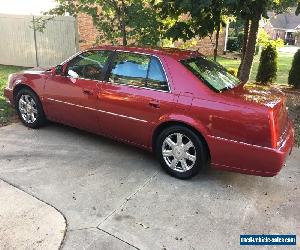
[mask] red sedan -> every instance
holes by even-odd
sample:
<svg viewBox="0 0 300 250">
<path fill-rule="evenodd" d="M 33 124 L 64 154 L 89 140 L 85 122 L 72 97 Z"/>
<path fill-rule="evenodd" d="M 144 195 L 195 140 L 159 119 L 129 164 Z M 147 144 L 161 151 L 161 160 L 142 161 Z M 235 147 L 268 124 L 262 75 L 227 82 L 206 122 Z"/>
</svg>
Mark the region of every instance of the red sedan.
<svg viewBox="0 0 300 250">
<path fill-rule="evenodd" d="M 15 106 L 20 118 L 25 125 L 31 128 L 37 128 L 45 124 L 47 119 L 113 138 L 155 152 L 163 168 L 169 173 L 179 178 L 189 178 L 198 173 L 200 169 L 211 163 L 214 168 L 261 176 L 274 176 L 280 171 L 292 149 L 294 140 L 294 129 L 288 118 L 284 95 L 278 90 L 268 87 L 242 83 L 222 67 L 196 52 L 173 49 L 154 49 L 144 48 L 103 46 L 79 53 L 54 68 L 48 69 L 34 69 L 11 75 L 7 87 L 3 92 L 11 104 Z"/>
</svg>

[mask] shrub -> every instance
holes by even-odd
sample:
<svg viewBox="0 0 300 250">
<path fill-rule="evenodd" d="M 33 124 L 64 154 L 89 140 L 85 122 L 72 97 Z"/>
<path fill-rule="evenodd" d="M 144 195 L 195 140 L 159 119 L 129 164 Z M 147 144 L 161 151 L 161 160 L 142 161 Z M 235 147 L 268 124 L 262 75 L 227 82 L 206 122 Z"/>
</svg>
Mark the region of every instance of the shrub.
<svg viewBox="0 0 300 250">
<path fill-rule="evenodd" d="M 266 83 L 270 83 L 274 81 L 276 79 L 277 75 L 277 59 L 278 55 L 277 50 L 275 46 L 270 45 L 268 46 L 262 50 L 257 74 L 256 79 L 257 82 Z"/>
<path fill-rule="evenodd" d="M 299 49 L 294 56 L 294 57 L 291 69 L 289 73 L 288 83 L 296 88 L 300 89 L 300 49 Z"/>
<path fill-rule="evenodd" d="M 239 51 L 242 49 L 243 45 L 244 36 L 244 32 L 239 32 L 237 38 L 238 45 L 239 49 Z"/>
<path fill-rule="evenodd" d="M 228 39 L 227 46 L 227 50 L 231 52 L 236 51 L 240 51 L 241 48 L 240 47 L 239 42 L 237 37 L 231 37 L 229 38 Z"/>
<path fill-rule="evenodd" d="M 258 55 L 260 51 L 260 46 L 258 45 L 256 45 L 255 50 L 255 55 Z"/>
</svg>

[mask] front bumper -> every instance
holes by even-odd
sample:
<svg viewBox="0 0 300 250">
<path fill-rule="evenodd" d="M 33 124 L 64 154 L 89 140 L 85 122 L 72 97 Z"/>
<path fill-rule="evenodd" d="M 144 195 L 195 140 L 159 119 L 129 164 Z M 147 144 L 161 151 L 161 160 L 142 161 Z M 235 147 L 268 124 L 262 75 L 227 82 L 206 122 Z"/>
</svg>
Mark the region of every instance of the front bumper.
<svg viewBox="0 0 300 250">
<path fill-rule="evenodd" d="M 8 101 L 11 105 L 14 105 L 13 96 L 13 90 L 7 87 L 4 89 L 4 97 L 6 97 Z"/>
<path fill-rule="evenodd" d="M 277 175 L 285 164 L 288 156 L 291 154 L 294 143 L 295 132 L 291 121 L 289 122 L 285 138 L 281 143 L 281 145 L 276 149 L 247 144 L 234 141 L 231 141 L 218 138 L 210 138 L 208 143 L 211 150 L 212 165 L 218 169 L 253 175 L 264 176 L 273 176 Z"/>
</svg>

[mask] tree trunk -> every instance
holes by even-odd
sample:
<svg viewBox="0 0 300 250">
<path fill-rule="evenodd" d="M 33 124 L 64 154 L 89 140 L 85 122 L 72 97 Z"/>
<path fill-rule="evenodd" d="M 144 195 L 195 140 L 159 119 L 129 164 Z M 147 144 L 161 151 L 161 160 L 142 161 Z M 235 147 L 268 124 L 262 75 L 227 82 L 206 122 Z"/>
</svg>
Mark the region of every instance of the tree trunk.
<svg viewBox="0 0 300 250">
<path fill-rule="evenodd" d="M 122 15 L 121 22 L 121 30 L 123 42 L 123 46 L 127 46 L 127 35 L 126 31 L 125 16 L 125 5 L 124 1 L 122 1 L 121 10 Z"/>
<path fill-rule="evenodd" d="M 261 16 L 261 12 L 257 11 L 257 13 L 256 13 L 251 21 L 251 23 L 248 40 L 243 60 L 241 67 L 240 77 L 239 77 L 241 81 L 246 82 L 249 80 L 250 72 L 251 74 L 251 69 L 255 53 L 255 49 L 257 38 L 258 31 L 259 27 L 259 23 Z"/>
<path fill-rule="evenodd" d="M 125 20 L 122 20 L 121 29 L 123 44 L 123 46 L 127 46 L 127 40 L 126 27 L 124 21 Z"/>
<path fill-rule="evenodd" d="M 241 62 L 239 66 L 238 73 L 238 77 L 240 77 L 241 70 L 244 60 L 244 58 L 245 54 L 248 41 L 249 33 L 249 29 L 250 21 L 248 17 L 246 17 L 244 25 L 244 32 L 243 43 L 241 57 Z"/>
<path fill-rule="evenodd" d="M 115 8 L 116 13 L 122 38 L 122 45 L 125 46 L 127 45 L 127 35 L 126 31 L 125 14 L 125 4 L 123 0 L 122 0 L 121 5 L 121 7 L 120 8 L 116 0 L 112 0 L 113 7 Z"/>
<path fill-rule="evenodd" d="M 218 60 L 217 59 L 218 52 L 219 38 L 221 26 L 221 22 L 219 20 L 217 27 L 215 42 L 214 57 L 214 61 Z"/>
</svg>

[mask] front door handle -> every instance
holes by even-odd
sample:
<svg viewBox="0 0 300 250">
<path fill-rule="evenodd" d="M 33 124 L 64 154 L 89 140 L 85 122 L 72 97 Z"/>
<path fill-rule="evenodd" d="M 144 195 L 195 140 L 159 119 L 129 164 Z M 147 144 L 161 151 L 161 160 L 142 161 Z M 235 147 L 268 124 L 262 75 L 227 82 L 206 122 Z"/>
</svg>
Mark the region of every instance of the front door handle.
<svg viewBox="0 0 300 250">
<path fill-rule="evenodd" d="M 160 103 L 157 101 L 153 101 L 155 100 L 151 101 L 150 100 L 149 104 L 151 107 L 156 108 L 160 108 Z"/>
<path fill-rule="evenodd" d="M 87 89 L 84 89 L 83 92 L 85 95 L 93 95 L 93 92 Z"/>
</svg>

